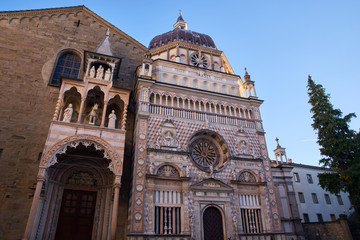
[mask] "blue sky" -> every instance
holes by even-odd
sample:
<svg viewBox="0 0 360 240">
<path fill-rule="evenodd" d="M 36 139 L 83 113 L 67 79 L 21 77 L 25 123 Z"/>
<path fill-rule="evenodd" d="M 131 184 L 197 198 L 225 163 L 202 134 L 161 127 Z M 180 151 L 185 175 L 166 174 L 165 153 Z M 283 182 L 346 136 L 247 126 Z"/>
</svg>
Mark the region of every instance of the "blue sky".
<svg viewBox="0 0 360 240">
<path fill-rule="evenodd" d="M 276 146 L 275 138 L 279 137 L 281 146 L 286 148 L 288 158 L 292 158 L 294 162 L 313 165 L 317 165 L 320 158 L 319 147 L 316 143 L 316 135 L 311 127 L 312 122 L 306 89 L 307 77 L 310 74 L 315 82 L 322 84 L 331 95 L 331 100 L 334 106 L 341 109 L 345 114 L 351 112 L 359 114 L 360 92 L 360 1 L 305 0 L 299 1 L 234 0 L 210 1 L 162 1 L 158 0 L 146 1 L 77 1 L 73 0 L 61 1 L 20 1 L 15 0 L 2 2 L 0 11 L 19 10 L 84 5 L 94 12 L 146 46 L 154 36 L 171 30 L 178 16 L 179 9 L 181 9 L 183 17 L 191 30 L 207 34 L 212 37 L 218 49 L 224 52 L 236 74 L 243 76 L 245 66 L 254 81 L 258 97 L 265 101 L 261 108 L 261 113 L 264 125 L 270 158 L 274 159 L 273 150 Z M 359 130 L 360 121 L 357 117 L 351 124 L 352 129 Z"/>
</svg>

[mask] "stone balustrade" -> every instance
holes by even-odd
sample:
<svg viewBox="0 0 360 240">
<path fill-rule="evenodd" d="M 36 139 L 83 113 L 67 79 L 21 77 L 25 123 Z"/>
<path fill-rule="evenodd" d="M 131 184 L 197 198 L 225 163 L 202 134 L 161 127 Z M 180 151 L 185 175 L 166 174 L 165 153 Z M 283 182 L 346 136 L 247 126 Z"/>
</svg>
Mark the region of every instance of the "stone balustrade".
<svg viewBox="0 0 360 240">
<path fill-rule="evenodd" d="M 168 115 L 177 118 L 187 119 L 191 119 L 199 121 L 206 121 L 206 120 L 210 123 L 214 123 L 231 125 L 240 126 L 244 128 L 262 128 L 261 122 L 256 121 L 252 119 L 248 119 L 239 117 L 212 113 L 180 108 L 155 104 L 149 104 L 149 112 L 152 114 L 168 116 Z M 146 111 L 146 106 L 140 106 L 141 109 Z"/>
</svg>

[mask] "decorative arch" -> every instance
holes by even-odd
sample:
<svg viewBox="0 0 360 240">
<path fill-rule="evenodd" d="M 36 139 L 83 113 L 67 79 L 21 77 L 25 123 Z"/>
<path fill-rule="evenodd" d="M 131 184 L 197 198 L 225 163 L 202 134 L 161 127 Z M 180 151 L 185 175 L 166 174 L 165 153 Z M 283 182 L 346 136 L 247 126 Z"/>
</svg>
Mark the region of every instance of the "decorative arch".
<svg viewBox="0 0 360 240">
<path fill-rule="evenodd" d="M 163 177 L 170 177 L 179 178 L 180 176 L 180 172 L 177 166 L 174 165 L 169 163 L 162 163 L 156 170 L 156 175 Z"/>
<path fill-rule="evenodd" d="M 237 179 L 239 182 L 248 183 L 256 183 L 258 182 L 255 174 L 250 170 L 242 170 L 239 174 Z"/>
<path fill-rule="evenodd" d="M 70 89 L 65 91 L 63 95 L 63 102 L 62 106 L 61 115 L 59 119 L 63 121 L 64 116 L 64 112 L 67 107 L 71 104 L 74 112 L 73 112 L 71 117 L 70 122 L 75 122 L 77 121 L 80 109 L 81 101 L 81 91 L 79 92 L 77 88 L 78 87 L 72 86 Z"/>
<path fill-rule="evenodd" d="M 109 169 L 116 175 L 122 175 L 122 164 L 121 157 L 117 154 L 115 150 L 112 149 L 111 145 L 102 139 L 96 136 L 84 134 L 80 134 L 66 138 L 60 141 L 55 144 L 45 153 L 41 159 L 40 163 L 40 167 L 47 168 L 57 163 L 57 154 L 67 153 L 66 152 L 68 146 L 73 147 L 78 146 L 80 142 L 85 146 L 94 145 L 97 150 L 103 150 L 104 158 L 108 159 L 111 161 L 109 165 Z"/>
</svg>

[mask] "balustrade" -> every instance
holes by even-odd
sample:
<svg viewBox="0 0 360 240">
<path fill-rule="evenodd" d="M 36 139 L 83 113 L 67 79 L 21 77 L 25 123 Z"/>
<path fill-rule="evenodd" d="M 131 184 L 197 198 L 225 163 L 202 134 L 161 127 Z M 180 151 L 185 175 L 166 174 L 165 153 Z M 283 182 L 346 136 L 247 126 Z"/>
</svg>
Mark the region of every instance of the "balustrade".
<svg viewBox="0 0 360 240">
<path fill-rule="evenodd" d="M 161 105 L 157 104 L 149 104 L 149 112 L 153 114 L 161 115 L 165 115 L 165 116 L 169 115 L 177 118 L 192 119 L 200 121 L 204 121 L 206 120 L 211 123 L 215 123 L 233 125 L 240 126 L 244 128 L 256 128 L 255 120 L 249 119 L 233 116 L 229 116 L 220 114 L 205 112 L 188 109 L 174 107 Z M 257 128 L 261 128 L 261 122 L 257 122 Z M 140 108 L 143 109 L 143 107 Z"/>
</svg>

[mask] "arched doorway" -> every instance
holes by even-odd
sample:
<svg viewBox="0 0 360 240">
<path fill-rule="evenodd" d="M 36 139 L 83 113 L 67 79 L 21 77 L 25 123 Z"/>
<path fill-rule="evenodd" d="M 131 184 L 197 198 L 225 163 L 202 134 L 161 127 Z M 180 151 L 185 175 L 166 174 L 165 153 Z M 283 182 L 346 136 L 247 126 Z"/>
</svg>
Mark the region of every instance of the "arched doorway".
<svg viewBox="0 0 360 240">
<path fill-rule="evenodd" d="M 92 236 L 92 232 L 94 219 L 95 206 L 96 202 L 97 192 L 95 191 L 86 191 L 80 190 L 64 189 L 64 191 L 61 206 L 60 214 L 57 226 L 56 235 L 55 239 L 58 240 L 64 239 L 71 240 L 71 239 L 78 240 L 91 240 Z"/>
<path fill-rule="evenodd" d="M 206 208 L 203 214 L 203 226 L 204 240 L 224 240 L 223 224 L 223 220 L 222 215 L 219 209 L 213 206 L 209 206 L 211 207 Z"/>
</svg>

